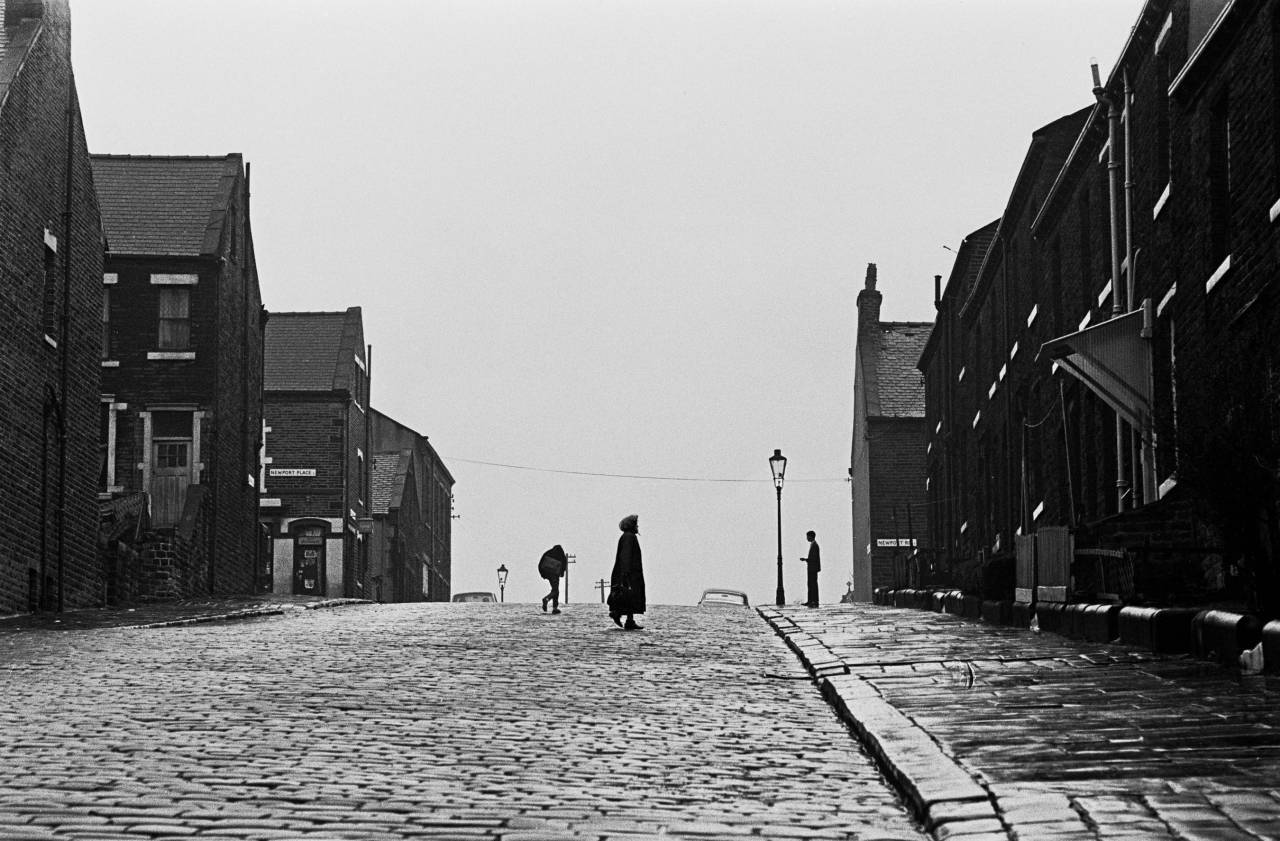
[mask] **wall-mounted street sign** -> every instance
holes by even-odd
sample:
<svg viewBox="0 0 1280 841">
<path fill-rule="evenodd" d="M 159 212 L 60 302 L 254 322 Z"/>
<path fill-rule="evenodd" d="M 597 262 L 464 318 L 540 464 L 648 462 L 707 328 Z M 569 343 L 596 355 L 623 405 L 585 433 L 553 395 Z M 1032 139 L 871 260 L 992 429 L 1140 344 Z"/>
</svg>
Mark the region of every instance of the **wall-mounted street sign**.
<svg viewBox="0 0 1280 841">
<path fill-rule="evenodd" d="M 912 547 L 917 546 L 917 541 L 914 539 L 901 538 L 897 539 L 887 538 L 878 538 L 876 541 L 877 548 Z"/>
<path fill-rule="evenodd" d="M 316 477 L 316 469 L 312 468 L 270 468 L 269 475 L 272 477 Z"/>
</svg>

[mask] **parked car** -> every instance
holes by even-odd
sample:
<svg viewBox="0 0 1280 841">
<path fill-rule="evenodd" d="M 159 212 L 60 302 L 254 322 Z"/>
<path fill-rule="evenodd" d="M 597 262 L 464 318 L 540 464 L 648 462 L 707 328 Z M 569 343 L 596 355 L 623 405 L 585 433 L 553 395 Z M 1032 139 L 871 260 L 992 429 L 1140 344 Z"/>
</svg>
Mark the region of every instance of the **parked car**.
<svg viewBox="0 0 1280 841">
<path fill-rule="evenodd" d="M 452 602 L 468 602 L 495 603 L 499 601 L 493 593 L 484 591 L 473 591 L 454 594 L 452 598 Z"/>
<path fill-rule="evenodd" d="M 713 588 L 704 590 L 698 605 L 723 606 L 732 606 L 749 607 L 749 600 L 744 592 L 728 589 Z"/>
</svg>

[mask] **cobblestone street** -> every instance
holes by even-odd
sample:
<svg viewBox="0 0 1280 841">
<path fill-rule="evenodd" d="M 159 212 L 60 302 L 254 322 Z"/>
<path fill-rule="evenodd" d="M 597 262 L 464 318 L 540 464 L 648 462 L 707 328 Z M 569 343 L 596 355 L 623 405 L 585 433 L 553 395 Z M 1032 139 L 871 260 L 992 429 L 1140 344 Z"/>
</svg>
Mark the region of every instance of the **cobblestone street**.
<svg viewBox="0 0 1280 841">
<path fill-rule="evenodd" d="M 359 605 L 181 627 L 52 631 L 0 627 L 0 673 L 5 687 L 0 729 L 0 838 L 99 841 L 146 838 L 510 839 L 680 837 L 917 839 L 925 837 L 847 728 L 822 698 L 795 657 L 753 610 L 662 607 L 651 610 L 642 633 L 614 629 L 598 604 L 571 604 L 561 616 L 543 615 L 535 605 Z"/>
</svg>

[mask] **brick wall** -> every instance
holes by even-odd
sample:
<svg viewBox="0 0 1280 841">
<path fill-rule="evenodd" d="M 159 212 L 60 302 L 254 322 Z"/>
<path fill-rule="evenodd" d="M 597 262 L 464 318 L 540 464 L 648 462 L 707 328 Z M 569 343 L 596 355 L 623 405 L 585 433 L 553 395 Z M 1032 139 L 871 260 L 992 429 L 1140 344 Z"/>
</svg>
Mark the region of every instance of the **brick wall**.
<svg viewBox="0 0 1280 841">
<path fill-rule="evenodd" d="M 78 104 L 71 75 L 69 9 L 65 0 L 46 0 L 42 19 L 8 30 L 9 43 L 0 66 L 0 75 L 9 83 L 0 123 L 0 290 L 0 357 L 7 361 L 0 373 L 0 448 L 0 505 L 10 526 L 0 533 L 0 612 L 28 609 L 30 577 L 39 581 L 46 606 L 56 607 L 59 592 L 67 609 L 97 603 L 103 596 L 95 546 L 97 522 L 95 487 L 98 470 L 98 338 L 101 308 L 101 229 Z M 69 319 L 65 336 L 56 318 L 50 326 L 60 346 L 54 349 L 45 342 L 45 227 L 49 224 L 58 248 L 49 268 L 54 314 Z M 65 454 L 52 418 L 45 424 L 45 405 L 61 399 L 65 381 Z M 66 205 L 68 164 L 68 105 L 71 117 L 70 208 Z M 69 264 L 70 300 L 61 293 Z M 70 231 L 62 222 L 70 209 Z"/>
<path fill-rule="evenodd" d="M 375 409 L 370 415 L 372 450 L 376 452 L 409 449 L 414 453 L 415 492 L 420 510 L 419 521 L 425 533 L 424 548 L 431 560 L 429 597 L 435 601 L 448 601 L 451 596 L 451 539 L 453 478 L 426 437 Z"/>
<path fill-rule="evenodd" d="M 105 268 L 115 282 L 111 286 L 109 358 L 113 365 L 103 368 L 102 391 L 129 407 L 117 413 L 117 485 L 126 491 L 144 490 L 141 464 L 145 461 L 143 424 L 139 414 L 157 406 L 190 406 L 202 413 L 200 442 L 201 484 L 207 494 L 205 527 L 201 528 L 199 554 L 215 560 L 212 572 L 191 572 L 192 578 L 169 587 L 187 594 L 252 592 L 260 547 L 258 528 L 258 438 L 262 420 L 262 366 L 263 314 L 250 233 L 243 176 L 239 174 L 221 213 L 226 225 L 216 254 L 198 258 L 164 257 L 142 258 L 108 255 Z M 148 359 L 148 353 L 158 350 L 159 286 L 151 283 L 152 274 L 192 274 L 198 281 L 190 288 L 190 346 L 195 359 Z M 143 575 L 141 595 L 154 595 L 146 589 L 150 576 Z"/>
<path fill-rule="evenodd" d="M 1190 520 L 1217 496 L 1218 535 L 1267 534 L 1271 545 L 1280 544 L 1275 465 L 1279 462 L 1276 331 L 1274 203 L 1280 198 L 1280 20 L 1276 2 L 1237 3 L 1184 73 L 1205 26 L 1192 12 L 1206 3 L 1178 0 L 1146 4 L 1109 91 L 1122 104 L 1126 76 L 1133 102 L 1117 139 L 1116 154 L 1123 160 L 1125 127 L 1130 132 L 1132 266 L 1126 252 L 1119 285 L 1125 310 L 1148 298 L 1157 311 L 1152 333 L 1156 478 L 1164 490 L 1195 484 L 1195 502 L 1163 505 L 1143 488 L 1137 432 L 1126 424 L 1116 447 L 1116 413 L 1082 384 L 1035 357 L 1042 342 L 1109 319 L 1113 302 L 1108 183 L 1107 108 L 1089 114 L 1072 155 L 1053 138 L 1036 134 L 980 278 L 972 294 L 953 277 L 940 303 L 939 333 L 950 334 L 958 359 L 936 353 L 924 364 L 929 405 L 931 499 L 941 512 L 933 533 L 958 564 L 1008 553 L 1015 530 L 1065 524 L 1093 538 L 1128 547 L 1168 544 L 1171 535 L 1211 553 L 1214 531 Z M 1177 561 L 1147 553 L 1149 590 L 1169 596 L 1177 581 L 1196 577 L 1176 568 Z M 1214 186 L 1225 122 L 1229 122 L 1231 179 L 1227 199 Z M 1236 553 L 1268 556 L 1253 567 L 1264 577 L 1275 556 L 1251 538 L 1235 546 Z M 1211 290 L 1205 286 L 1224 260 L 1221 229 L 1228 222 L 1231 264 Z M 1231 500 L 1244 475 L 1252 476 L 1249 494 Z M 1126 196 L 1121 172 L 1119 203 L 1123 215 Z M 1126 483 L 1124 500 L 1118 499 L 1117 480 Z M 969 382 L 955 380 L 962 366 Z"/>
<path fill-rule="evenodd" d="M 877 545 L 880 539 L 915 540 L 921 557 L 929 557 L 929 526 L 923 478 L 925 474 L 926 421 L 922 418 L 872 418 L 868 423 L 869 480 L 872 490 L 869 502 L 869 541 L 871 545 L 871 582 L 873 588 L 888 586 L 909 586 L 922 582 L 910 580 L 910 569 L 917 569 L 910 546 L 888 547 Z"/>
</svg>

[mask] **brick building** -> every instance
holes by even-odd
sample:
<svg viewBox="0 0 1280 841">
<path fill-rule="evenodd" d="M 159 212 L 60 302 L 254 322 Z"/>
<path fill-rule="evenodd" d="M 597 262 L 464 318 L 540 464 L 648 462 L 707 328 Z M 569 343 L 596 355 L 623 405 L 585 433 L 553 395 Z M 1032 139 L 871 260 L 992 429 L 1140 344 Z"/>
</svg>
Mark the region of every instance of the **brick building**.
<svg viewBox="0 0 1280 841">
<path fill-rule="evenodd" d="M 250 225 L 248 172 L 239 154 L 216 157 L 146 157 L 93 155 L 92 160 L 106 237 L 101 334 L 103 468 L 99 488 L 107 521 L 137 494 L 145 494 L 148 514 L 144 536 L 107 559 L 109 594 L 122 599 L 252 591 L 260 547 L 257 510 L 258 442 L 262 414 L 263 312 Z"/>
<path fill-rule="evenodd" d="M 1028 443 L 1038 441 L 1037 432 L 1052 433 L 1054 416 L 1043 419 L 1045 398 L 1033 372 L 1049 370 L 1049 362 L 1036 362 L 1039 345 L 1062 334 L 1063 305 L 1055 300 L 1057 280 L 1043 281 L 1038 246 L 1029 228 L 1090 112 L 1085 109 L 1055 121 L 1035 131 L 1001 218 L 971 233 L 961 245 L 946 287 L 935 294 L 938 315 L 933 335 L 917 361 L 926 383 L 927 483 L 934 565 L 947 571 L 951 581 L 978 589 L 1003 574 L 1011 593 L 1016 537 L 1026 531 L 1026 519 L 1034 508 L 1036 519 L 1046 513 L 1038 503 L 1044 498 L 1039 462 L 1028 462 Z"/>
<path fill-rule="evenodd" d="M 379 602 L 427 601 L 427 588 L 430 582 L 429 561 L 429 539 L 417 493 L 418 484 L 413 451 L 406 449 L 398 451 L 374 453 L 372 468 L 372 505 L 373 529 L 369 536 L 370 550 L 366 590 Z"/>
<path fill-rule="evenodd" d="M 882 293 L 877 290 L 876 264 L 868 264 L 864 289 L 859 292 L 854 381 L 854 413 L 850 468 L 853 526 L 853 598 L 870 602 L 875 587 L 916 585 L 930 572 L 920 564 L 927 557 L 929 518 L 925 498 L 925 406 L 923 384 L 915 365 L 930 334 L 932 324 L 912 322 L 884 322 L 880 320 Z"/>
<path fill-rule="evenodd" d="M 365 597 L 368 562 L 367 540 L 360 527 L 369 525 L 371 490 L 369 399 L 369 350 L 364 344 L 361 309 L 352 307 L 343 312 L 272 313 L 266 329 L 264 386 L 263 465 L 259 484 L 261 516 L 272 543 L 272 580 L 269 589 L 281 594 Z"/>
<path fill-rule="evenodd" d="M 454 479 L 427 438 L 375 409 L 371 414 L 371 438 L 376 461 L 380 459 L 384 483 L 393 478 L 386 491 L 387 511 L 381 511 L 378 474 L 375 470 L 375 500 L 379 502 L 373 513 L 375 526 L 370 566 L 371 574 L 381 574 L 384 600 L 407 601 L 412 600 L 449 601 L 451 593 L 451 518 Z M 395 581 L 414 582 L 415 587 L 394 585 Z M 412 514 L 406 510 L 411 504 L 418 507 Z M 398 547 L 392 542 L 398 535 L 402 541 Z M 393 526 L 391 531 L 383 530 L 383 524 Z M 405 565 L 414 565 L 414 569 L 401 569 Z"/>
<path fill-rule="evenodd" d="M 1058 130 L 1037 140 L 1047 154 L 1033 176 L 1025 164 L 983 263 L 1001 268 L 1006 299 L 950 287 L 968 273 L 960 255 L 940 307 L 938 346 L 952 349 L 923 358 L 934 428 L 930 479 L 957 507 L 945 509 L 933 529 L 954 562 L 981 566 L 991 596 L 1112 598 L 1165 603 L 1249 597 L 1269 613 L 1277 613 L 1276 546 L 1280 546 L 1277 333 L 1275 222 L 1280 206 L 1280 3 L 1257 0 L 1151 0 L 1144 6 L 1110 78 L 1097 80 L 1094 106 L 1068 119 L 1080 122 L 1060 162 L 1052 163 L 1062 145 Z M 965 426 L 971 447 L 944 446 Z M 955 366 L 980 375 L 966 384 L 953 379 Z M 990 339 L 991 324 L 1005 333 Z"/>
<path fill-rule="evenodd" d="M 0 225 L 0 324 L 1 393 L 0 410 L 0 508 L 6 528 L 0 529 L 0 612 L 71 608 L 101 602 L 102 588 L 96 560 L 97 511 L 94 488 L 98 470 L 98 338 L 102 299 L 102 249 L 100 221 L 71 63 L 69 9 L 66 0 L 7 0 L 0 32 Z"/>
</svg>

